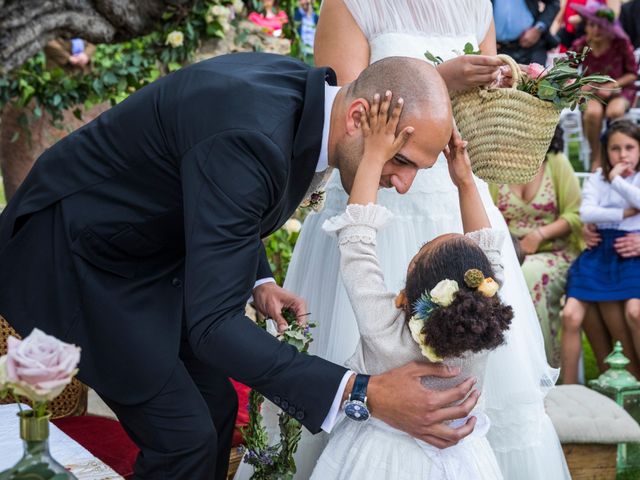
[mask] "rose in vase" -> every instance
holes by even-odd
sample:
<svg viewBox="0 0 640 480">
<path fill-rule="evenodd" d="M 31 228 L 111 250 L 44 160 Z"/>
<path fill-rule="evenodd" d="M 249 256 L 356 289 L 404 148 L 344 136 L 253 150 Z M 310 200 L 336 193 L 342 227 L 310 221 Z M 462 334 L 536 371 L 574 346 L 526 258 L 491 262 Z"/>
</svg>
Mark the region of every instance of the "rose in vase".
<svg viewBox="0 0 640 480">
<path fill-rule="evenodd" d="M 30 335 L 23 340 L 12 337 L 8 337 L 8 354 L 0 359 L 0 381 L 4 379 L 4 387 L 13 389 L 14 394 L 23 396 L 38 404 L 52 400 L 59 395 L 77 373 L 77 367 L 80 357 L 80 348 L 60 341 L 36 328 Z"/>
<path fill-rule="evenodd" d="M 23 480 L 35 478 L 46 480 L 60 480 L 76 478 L 50 456 L 48 445 L 49 423 L 50 415 L 47 410 L 48 402 L 60 394 L 76 374 L 80 356 L 80 348 L 66 343 L 35 329 L 24 341 L 10 336 L 7 341 L 8 350 L 7 355 L 0 357 L 0 398 L 11 392 L 20 408 L 20 435 L 24 442 L 24 454 L 20 461 L 10 469 L 0 473 L 0 480 Z M 33 410 L 22 410 L 17 396 L 27 397 L 32 403 Z"/>
</svg>

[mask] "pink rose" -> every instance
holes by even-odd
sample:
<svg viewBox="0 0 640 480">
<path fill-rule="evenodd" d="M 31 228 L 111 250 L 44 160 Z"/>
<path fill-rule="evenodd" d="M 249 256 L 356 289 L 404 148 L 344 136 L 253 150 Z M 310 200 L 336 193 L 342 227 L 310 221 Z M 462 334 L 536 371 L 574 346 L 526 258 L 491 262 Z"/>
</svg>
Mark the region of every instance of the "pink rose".
<svg viewBox="0 0 640 480">
<path fill-rule="evenodd" d="M 527 70 L 527 75 L 531 78 L 536 79 L 545 75 L 546 73 L 546 68 L 543 66 L 537 63 L 532 63 L 528 65 Z"/>
<path fill-rule="evenodd" d="M 22 395 L 36 402 L 51 400 L 61 393 L 65 386 L 69 384 L 76 373 L 80 357 L 80 348 L 74 345 L 68 344 L 48 335 L 36 328 L 28 337 L 21 341 L 14 337 L 8 337 L 8 352 L 6 356 L 5 372 L 7 385 L 12 388 L 17 395 Z"/>
</svg>

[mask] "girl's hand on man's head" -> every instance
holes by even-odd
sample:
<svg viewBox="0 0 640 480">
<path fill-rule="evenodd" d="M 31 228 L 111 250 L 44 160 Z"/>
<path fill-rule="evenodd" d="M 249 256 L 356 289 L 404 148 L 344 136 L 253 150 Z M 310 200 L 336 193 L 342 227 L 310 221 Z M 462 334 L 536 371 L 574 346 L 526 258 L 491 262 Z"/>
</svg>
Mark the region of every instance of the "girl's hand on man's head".
<svg viewBox="0 0 640 480">
<path fill-rule="evenodd" d="M 368 113 L 361 106 L 361 124 L 364 140 L 364 152 L 363 161 L 373 162 L 381 166 L 393 158 L 405 145 L 413 133 L 414 128 L 410 126 L 405 127 L 400 133 L 396 134 L 404 102 L 403 98 L 398 98 L 395 104 L 391 109 L 392 97 L 392 91 L 387 91 L 382 99 L 379 94 L 375 94 Z"/>
<path fill-rule="evenodd" d="M 443 152 L 447 160 L 450 176 L 454 184 L 458 188 L 464 187 L 474 182 L 469 158 L 466 150 L 467 142 L 463 140 L 456 126 L 454 125 L 449 143 L 445 148 Z"/>
</svg>

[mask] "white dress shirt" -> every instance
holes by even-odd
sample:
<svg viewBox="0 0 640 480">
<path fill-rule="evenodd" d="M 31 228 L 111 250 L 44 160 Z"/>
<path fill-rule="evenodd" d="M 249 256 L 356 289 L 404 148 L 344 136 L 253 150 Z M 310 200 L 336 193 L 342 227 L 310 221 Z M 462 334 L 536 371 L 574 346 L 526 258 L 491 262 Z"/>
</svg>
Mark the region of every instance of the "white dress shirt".
<svg viewBox="0 0 640 480">
<path fill-rule="evenodd" d="M 330 125 L 331 113 L 334 101 L 340 87 L 332 86 L 325 83 L 325 97 L 324 120 L 320 153 L 315 171 L 322 172 L 328 168 L 328 145 Z M 336 421 L 340 409 L 340 405 L 343 394 L 350 376 L 355 373 L 351 371 L 347 371 L 343 377 L 329 412 L 326 417 L 321 427 L 325 432 L 330 433 Z M 254 285 L 254 289 L 263 284 L 272 282 L 275 283 L 275 279 L 271 277 L 256 280 Z"/>
<path fill-rule="evenodd" d="M 627 231 L 640 231 L 640 214 L 629 217 L 623 218 L 625 209 L 630 208 L 640 209 L 640 173 L 637 172 L 626 178 L 618 176 L 611 182 L 606 181 L 600 168 L 587 180 L 583 187 L 582 200 L 580 211 L 580 216 L 583 222 L 596 224 L 599 229 L 615 229 Z"/>
</svg>

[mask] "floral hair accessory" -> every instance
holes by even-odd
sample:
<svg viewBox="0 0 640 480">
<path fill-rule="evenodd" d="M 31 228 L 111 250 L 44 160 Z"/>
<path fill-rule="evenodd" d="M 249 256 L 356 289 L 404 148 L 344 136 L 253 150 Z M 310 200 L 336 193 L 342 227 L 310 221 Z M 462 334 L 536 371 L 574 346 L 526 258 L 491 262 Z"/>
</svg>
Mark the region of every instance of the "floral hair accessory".
<svg viewBox="0 0 640 480">
<path fill-rule="evenodd" d="M 497 293 L 500 288 L 499 284 L 492 279 L 493 278 L 487 277 L 489 278 L 485 278 L 477 289 L 483 296 L 488 297 L 492 297 Z"/>
<path fill-rule="evenodd" d="M 468 287 L 479 291 L 484 297 L 492 297 L 496 294 L 500 287 L 499 284 L 490 277 L 485 278 L 483 273 L 477 269 L 470 269 L 465 272 L 464 280 Z"/>
<path fill-rule="evenodd" d="M 484 274 L 480 270 L 476 269 L 470 269 L 465 272 L 464 277 L 465 282 L 468 287 L 474 289 L 478 288 L 484 279 Z"/>
<path fill-rule="evenodd" d="M 431 313 L 437 308 L 448 307 L 453 301 L 455 294 L 460 290 L 457 281 L 446 279 L 441 281 L 430 291 L 425 291 L 415 303 L 413 307 L 414 314 L 409 321 L 409 328 L 413 339 L 420 346 L 422 354 L 432 362 L 440 362 L 444 359 L 439 357 L 433 348 L 426 341 L 426 336 L 422 330 Z"/>
<path fill-rule="evenodd" d="M 444 307 L 448 307 L 452 302 L 455 295 L 459 290 L 458 283 L 454 280 L 445 279 L 439 282 L 429 293 L 429 295 L 432 301 L 439 306 Z"/>
</svg>

